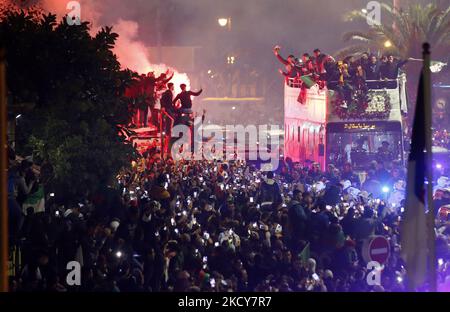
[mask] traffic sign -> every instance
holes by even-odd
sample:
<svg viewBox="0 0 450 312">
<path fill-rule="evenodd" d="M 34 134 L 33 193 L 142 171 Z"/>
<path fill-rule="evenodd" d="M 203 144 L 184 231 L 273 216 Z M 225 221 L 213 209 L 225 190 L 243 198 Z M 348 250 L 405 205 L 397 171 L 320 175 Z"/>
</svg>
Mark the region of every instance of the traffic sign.
<svg viewBox="0 0 450 312">
<path fill-rule="evenodd" d="M 383 236 L 373 236 L 364 241 L 362 253 L 363 257 L 366 262 L 375 261 L 381 264 L 385 263 L 389 257 L 390 253 L 390 245 L 388 240 Z"/>
</svg>

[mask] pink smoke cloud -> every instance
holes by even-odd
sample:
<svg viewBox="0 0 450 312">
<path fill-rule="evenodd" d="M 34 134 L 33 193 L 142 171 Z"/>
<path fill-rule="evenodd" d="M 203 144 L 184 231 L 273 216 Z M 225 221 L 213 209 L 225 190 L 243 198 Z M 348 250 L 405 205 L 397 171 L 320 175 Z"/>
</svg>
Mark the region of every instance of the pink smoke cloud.
<svg viewBox="0 0 450 312">
<path fill-rule="evenodd" d="M 142 73 L 146 73 L 151 71 L 151 64 L 147 57 L 147 48 L 141 41 L 137 40 L 137 35 L 139 26 L 137 22 L 119 19 L 117 23 L 113 27 L 113 31 L 119 34 L 114 52 L 115 52 L 122 66 Z"/>
<path fill-rule="evenodd" d="M 187 74 L 178 72 L 175 68 L 165 64 L 152 64 L 148 58 L 148 49 L 143 42 L 137 40 L 137 37 L 139 26 L 137 22 L 119 19 L 119 20 L 112 30 L 120 35 L 116 43 L 116 46 L 114 50 L 123 68 L 127 68 L 140 73 L 146 73 L 154 71 L 156 76 L 163 73 L 168 69 L 172 72 L 174 72 L 174 76 L 171 82 L 173 82 L 175 86 L 175 91 L 180 92 L 179 85 L 184 82 L 190 89 L 190 82 Z"/>
</svg>

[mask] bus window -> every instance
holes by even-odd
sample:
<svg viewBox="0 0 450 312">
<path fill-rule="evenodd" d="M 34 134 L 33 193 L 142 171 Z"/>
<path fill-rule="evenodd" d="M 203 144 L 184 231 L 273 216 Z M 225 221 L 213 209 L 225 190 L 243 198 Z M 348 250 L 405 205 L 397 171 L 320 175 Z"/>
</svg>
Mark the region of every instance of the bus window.
<svg viewBox="0 0 450 312">
<path fill-rule="evenodd" d="M 355 168 L 361 168 L 366 167 L 372 160 L 381 161 L 385 161 L 401 160 L 402 156 L 401 151 L 402 147 L 401 143 L 402 137 L 400 132 L 394 131 L 374 131 L 372 132 L 360 132 L 356 133 L 348 132 L 331 132 L 327 134 L 327 148 L 329 157 L 329 161 L 337 165 L 342 165 L 346 162 L 351 162 Z"/>
</svg>

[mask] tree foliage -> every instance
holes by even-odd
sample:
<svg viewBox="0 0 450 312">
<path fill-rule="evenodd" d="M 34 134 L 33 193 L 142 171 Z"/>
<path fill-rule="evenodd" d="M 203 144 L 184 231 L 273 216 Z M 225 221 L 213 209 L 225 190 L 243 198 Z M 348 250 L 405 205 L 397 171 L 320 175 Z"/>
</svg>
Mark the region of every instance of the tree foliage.
<svg viewBox="0 0 450 312">
<path fill-rule="evenodd" d="M 7 81 L 9 92 L 9 102 L 16 106 L 22 103 L 34 103 L 34 109 L 28 112 L 24 111 L 18 123 L 16 147 L 19 153 L 26 154 L 32 152 L 35 158 L 41 161 L 48 161 L 54 168 L 53 186 L 69 197 L 99 186 L 105 185 L 118 170 L 130 160 L 135 150 L 118 135 L 121 125 L 126 125 L 131 118 L 124 95 L 125 89 L 132 80 L 133 72 L 120 70 L 120 65 L 112 50 L 118 35 L 114 33 L 110 27 L 105 27 L 92 37 L 87 21 L 78 25 L 69 26 L 64 19 L 58 22 L 55 15 L 11 10 L 4 13 L 0 23 L 0 37 L 7 52 Z"/>
<path fill-rule="evenodd" d="M 344 42 L 353 42 L 356 46 L 351 46 L 337 52 L 337 57 L 347 56 L 349 51 L 356 54 L 370 50 L 375 52 L 384 49 L 383 52 L 390 53 L 405 59 L 409 57 L 421 58 L 421 44 L 424 42 L 429 42 L 436 57 L 441 57 L 446 55 L 450 48 L 450 7 L 443 10 L 438 7 L 435 3 L 424 5 L 416 3 L 410 3 L 409 0 L 405 8 L 397 9 L 385 3 L 381 3 L 381 24 L 372 26 L 367 32 L 355 31 L 348 32 L 343 35 Z M 354 10 L 347 14 L 346 19 L 349 21 L 360 21 L 365 22 L 367 14 L 359 10 Z M 388 40 L 392 43 L 392 47 L 385 49 L 383 44 Z"/>
</svg>

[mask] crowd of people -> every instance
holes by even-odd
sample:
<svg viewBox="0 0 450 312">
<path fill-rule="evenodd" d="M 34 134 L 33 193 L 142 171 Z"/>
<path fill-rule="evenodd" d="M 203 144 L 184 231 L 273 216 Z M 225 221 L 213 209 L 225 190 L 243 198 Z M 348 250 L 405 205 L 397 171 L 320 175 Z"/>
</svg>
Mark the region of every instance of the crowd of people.
<svg viewBox="0 0 450 312">
<path fill-rule="evenodd" d="M 448 150 L 450 149 L 450 131 L 449 131 L 446 129 L 435 129 L 433 132 L 433 145 L 445 148 Z"/>
<path fill-rule="evenodd" d="M 26 204 L 28 196 L 32 196 L 35 181 L 39 181 L 27 160 L 18 164 L 11 158 L 10 183 L 10 207 L 21 207 L 20 216 L 15 213 L 9 214 L 18 224 L 11 228 L 11 247 L 22 259 L 10 281 L 12 291 L 110 291 L 114 292 L 175 291 L 316 291 L 405 291 L 406 276 L 404 264 L 399 255 L 400 245 L 399 223 L 403 212 L 405 171 L 400 164 L 374 163 L 364 178 L 354 173 L 350 163 L 339 169 L 330 164 L 323 173 L 318 163 L 303 165 L 286 160 L 276 172 L 263 172 L 254 164 L 241 161 L 174 161 L 162 158 L 156 153 L 146 152 L 141 158 L 119 174 L 115 184 L 100 192 L 89 194 L 74 202 L 56 202 L 47 189 L 45 207 L 43 211 Z M 362 250 L 364 242 L 374 235 L 383 235 L 389 240 L 391 252 L 382 272 L 380 285 L 369 286 L 366 279 L 368 272 Z M 440 289 L 450 289 L 449 216 L 438 218 L 437 256 L 439 260 L 438 279 Z M 76 260 L 82 265 L 81 286 L 66 285 L 67 264 Z M 437 190 L 439 205 L 450 205 L 449 179 L 440 179 Z"/>
<path fill-rule="evenodd" d="M 365 93 L 368 89 L 391 88 L 396 88 L 400 68 L 408 61 L 395 59 L 393 55 L 384 55 L 379 58 L 375 54 L 363 53 L 360 58 L 356 59 L 352 56 L 348 57 L 341 61 L 337 61 L 331 56 L 321 52 L 320 49 L 315 49 L 312 56 L 308 53 L 304 53 L 300 60 L 291 54 L 285 59 L 280 54 L 280 46 L 274 46 L 274 53 L 277 58 L 285 67 L 285 71 L 280 69 L 279 72 L 286 77 L 286 81 L 290 86 L 300 87 L 303 91 L 314 87 L 322 90 L 325 86 L 330 90 L 334 90 L 342 97 L 344 101 L 349 102 L 353 92 L 357 91 Z M 305 95 L 304 92 L 299 95 L 299 102 L 303 103 Z"/>
<path fill-rule="evenodd" d="M 142 127 L 148 127 L 148 115 L 151 111 L 152 120 L 152 124 L 157 124 L 156 114 L 155 108 L 156 102 L 162 91 L 168 89 L 167 84 L 173 77 L 174 73 L 170 74 L 169 70 L 156 77 L 154 72 L 150 72 L 146 75 L 142 74 L 134 80 L 132 84 L 125 90 L 125 94 L 130 100 L 130 110 L 136 113 L 138 119 L 135 125 Z"/>
<path fill-rule="evenodd" d="M 239 160 L 229 161 L 184 160 L 175 162 L 170 158 L 162 158 L 156 148 L 144 152 L 129 168 L 125 168 L 107 188 L 86 194 L 74 201 L 62 201 L 44 187 L 50 169 L 43 163 L 37 170 L 30 159 L 18 159 L 11 150 L 8 183 L 9 231 L 12 268 L 10 283 L 11 291 L 48 291 L 65 292 L 90 291 L 133 292 L 162 291 L 261 291 L 278 292 L 301 291 L 325 292 L 344 291 L 406 291 L 407 277 L 403 261 L 400 256 L 400 223 L 404 210 L 406 175 L 404 165 L 394 157 L 384 141 L 374 161 L 368 164 L 364 174 L 354 172 L 351 163 L 331 164 L 323 171 L 317 162 L 294 163 L 287 158 L 275 172 L 262 172 L 256 164 Z M 299 83 L 302 89 L 314 87 L 334 89 L 345 97 L 352 90 L 391 87 L 403 63 L 390 56 L 379 59 L 366 53 L 358 60 L 347 59 L 339 63 L 316 48 L 312 57 L 304 53 L 301 63 L 291 55 L 286 59 L 281 57 L 277 46 L 274 50 L 278 59 L 286 66 L 288 83 Z M 192 97 L 201 93 L 186 90 L 186 85 L 181 85 L 181 93 L 174 97 L 174 85 L 169 82 L 173 76 L 167 72 L 157 77 L 152 73 L 141 77 L 126 93 L 143 115 L 140 126 L 147 126 L 148 109 L 154 109 L 154 103 L 160 97 L 161 108 L 171 116 L 191 113 Z M 434 189 L 437 227 L 438 286 L 440 290 L 450 290 L 450 184 L 448 168 L 440 168 Z M 367 277 L 369 271 L 363 249 L 366 242 L 376 235 L 384 236 L 390 243 L 390 255 L 383 267 L 380 285 L 368 284 Z M 77 261 L 82 268 L 80 285 L 67 285 L 67 263 Z M 435 134 L 435 140 L 443 140 Z"/>
<path fill-rule="evenodd" d="M 124 95 L 130 99 L 130 110 L 134 112 L 138 119 L 133 126 L 147 128 L 149 119 L 149 111 L 151 114 L 151 125 L 159 125 L 159 118 L 160 114 L 159 110 L 156 106 L 157 101 L 160 100 L 160 107 L 174 120 L 178 118 L 181 113 L 191 113 L 192 103 L 191 97 L 200 95 L 203 90 L 195 91 L 188 90 L 185 83 L 180 84 L 181 91 L 178 95 L 174 96 L 174 84 L 170 82 L 175 74 L 168 70 L 156 77 L 154 72 L 149 72 L 147 75 L 143 74 L 136 78 L 130 86 L 126 90 Z"/>
</svg>

